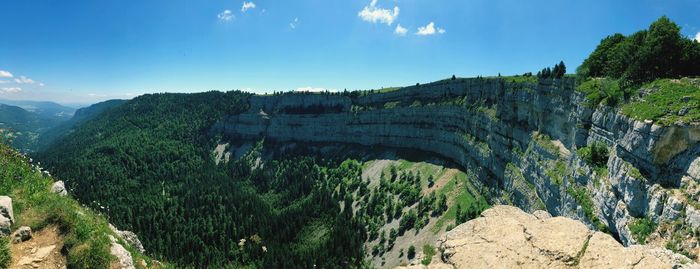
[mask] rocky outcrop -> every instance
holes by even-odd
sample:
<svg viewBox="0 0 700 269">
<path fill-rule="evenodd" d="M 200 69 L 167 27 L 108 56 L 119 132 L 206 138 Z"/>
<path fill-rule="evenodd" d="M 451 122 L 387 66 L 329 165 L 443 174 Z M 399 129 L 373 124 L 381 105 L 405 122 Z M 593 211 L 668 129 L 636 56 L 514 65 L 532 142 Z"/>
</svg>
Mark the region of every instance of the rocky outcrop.
<svg viewBox="0 0 700 269">
<path fill-rule="evenodd" d="M 279 142 L 342 143 L 415 149 L 434 153 L 450 160 L 469 170 L 491 188 L 493 203 L 511 202 L 529 212 L 544 209 L 554 216 L 565 216 L 581 220 L 590 228 L 608 230 L 625 245 L 638 243 L 628 227 L 638 219 L 647 217 L 657 223 L 675 223 L 681 231 L 697 222 L 697 201 L 700 197 L 697 186 L 700 179 L 700 125 L 660 126 L 651 121 L 636 121 L 609 107 L 588 107 L 584 95 L 576 91 L 574 79 L 542 80 L 536 83 L 516 82 L 499 78 L 475 78 L 450 80 L 408 87 L 393 91 L 367 94 L 288 94 L 250 97 L 250 110 L 240 115 L 230 115 L 212 127 L 212 133 L 222 133 L 235 140 L 260 140 Z M 607 166 L 601 169 L 583 161 L 577 150 L 593 143 L 605 143 L 611 151 Z M 674 233 L 667 233 L 665 240 L 670 240 Z M 697 248 L 686 251 L 696 254 Z"/>
<path fill-rule="evenodd" d="M 110 229 L 121 239 L 138 251 L 144 254 L 145 250 L 145 249 L 142 244 L 138 237 L 134 232 L 128 231 L 122 231 L 117 229 L 114 225 L 110 224 L 109 225 Z"/>
<path fill-rule="evenodd" d="M 12 199 L 7 196 L 0 196 L 0 237 L 9 235 L 11 232 L 11 227 L 14 222 L 14 217 L 12 203 Z"/>
<path fill-rule="evenodd" d="M 116 238 L 110 235 L 109 236 L 110 241 L 111 239 L 111 244 L 110 253 L 117 258 L 117 262 L 118 268 L 123 269 L 135 269 L 132 257 L 130 252 L 124 248 L 121 244 L 119 244 Z"/>
<path fill-rule="evenodd" d="M 452 265 L 456 268 L 622 268 L 700 268 L 698 264 L 681 255 L 659 248 L 635 245 L 630 247 L 624 247 L 608 234 L 590 230 L 582 222 L 562 217 L 548 217 L 544 214 L 530 215 L 515 207 L 507 206 L 496 206 L 483 212 L 480 217 L 469 221 L 454 228 L 437 241 L 442 255 L 442 262 L 435 262 L 429 268 L 440 268 L 446 264 Z"/>
<path fill-rule="evenodd" d="M 60 195 L 61 196 L 65 196 L 68 194 L 63 181 L 57 181 L 55 182 L 54 182 L 51 188 L 51 191 Z"/>
</svg>

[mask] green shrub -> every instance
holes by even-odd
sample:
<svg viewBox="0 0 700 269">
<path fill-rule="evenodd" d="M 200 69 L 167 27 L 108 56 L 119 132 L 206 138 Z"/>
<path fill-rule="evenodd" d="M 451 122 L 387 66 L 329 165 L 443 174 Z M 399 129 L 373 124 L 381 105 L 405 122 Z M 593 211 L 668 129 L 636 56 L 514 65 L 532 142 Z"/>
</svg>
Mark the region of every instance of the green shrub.
<svg viewBox="0 0 700 269">
<path fill-rule="evenodd" d="M 1 238 L 0 241 L 0 269 L 4 269 L 8 268 L 11 262 L 11 255 L 9 245 L 9 241 L 5 238 Z"/>
<path fill-rule="evenodd" d="M 423 251 L 424 257 L 421 262 L 422 264 L 427 266 L 428 265 L 432 262 L 432 258 L 436 253 L 436 251 L 434 247 L 428 244 L 427 244 L 423 246 Z"/>
<path fill-rule="evenodd" d="M 629 229 L 636 241 L 640 244 L 645 244 L 647 238 L 656 228 L 657 224 L 647 217 L 644 218 L 636 219 L 629 225 Z"/>
<path fill-rule="evenodd" d="M 606 144 L 601 142 L 596 142 L 591 145 L 578 149 L 577 151 L 580 157 L 587 163 L 597 168 L 603 167 L 607 167 L 607 162 L 609 158 L 609 153 L 608 148 Z"/>
<path fill-rule="evenodd" d="M 580 84 L 577 88 L 577 90 L 586 94 L 586 105 L 590 107 L 595 107 L 602 103 L 602 104 L 613 107 L 619 104 L 623 101 L 625 94 L 625 90 L 621 88 L 617 80 L 607 79 L 590 79 Z"/>
<path fill-rule="evenodd" d="M 414 258 L 416 254 L 415 249 L 415 248 L 412 244 L 408 249 L 407 253 L 407 257 L 409 260 Z"/>
</svg>

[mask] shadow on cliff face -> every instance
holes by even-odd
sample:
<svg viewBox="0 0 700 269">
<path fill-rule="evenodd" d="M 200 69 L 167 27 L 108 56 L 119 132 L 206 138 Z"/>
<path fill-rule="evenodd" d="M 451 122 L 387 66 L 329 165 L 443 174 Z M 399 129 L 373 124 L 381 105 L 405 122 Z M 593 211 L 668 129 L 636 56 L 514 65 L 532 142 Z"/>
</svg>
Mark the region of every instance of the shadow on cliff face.
<svg viewBox="0 0 700 269">
<path fill-rule="evenodd" d="M 439 155 L 430 152 L 408 149 L 387 147 L 383 146 L 367 146 L 358 144 L 338 143 L 320 143 L 316 142 L 312 143 L 294 142 L 276 142 L 268 140 L 264 142 L 262 155 L 267 159 L 273 159 L 291 156 L 311 156 L 330 163 L 336 163 L 338 164 L 347 159 L 354 159 L 364 161 L 380 159 L 397 161 L 402 159 L 413 162 L 425 162 L 449 168 L 465 170 L 465 168 Z"/>
</svg>

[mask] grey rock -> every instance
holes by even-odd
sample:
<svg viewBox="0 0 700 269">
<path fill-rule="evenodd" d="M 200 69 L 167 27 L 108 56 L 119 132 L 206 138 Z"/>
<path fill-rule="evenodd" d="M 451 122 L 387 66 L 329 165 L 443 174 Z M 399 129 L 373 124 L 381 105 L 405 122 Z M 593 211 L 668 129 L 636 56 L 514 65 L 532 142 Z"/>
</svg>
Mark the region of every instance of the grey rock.
<svg viewBox="0 0 700 269">
<path fill-rule="evenodd" d="M 136 234 L 130 231 L 123 231 L 119 230 L 114 226 L 111 224 L 109 224 L 110 229 L 120 238 L 140 252 L 144 254 L 145 250 L 140 240 Z"/>
<path fill-rule="evenodd" d="M 677 112 L 678 116 L 684 116 L 689 112 L 690 108 L 686 106 L 682 108 Z"/>
<path fill-rule="evenodd" d="M 658 222 L 660 218 L 663 213 L 665 203 L 667 198 L 667 194 L 665 190 L 660 185 L 656 184 L 649 188 L 650 197 L 648 209 L 648 214 L 654 222 Z"/>
<path fill-rule="evenodd" d="M 616 208 L 614 215 L 615 225 L 619 237 L 621 242 L 626 246 L 632 245 L 636 243 L 629 230 L 628 226 L 631 222 L 633 218 L 629 216 L 625 203 L 621 201 L 619 201 Z"/>
<path fill-rule="evenodd" d="M 684 206 L 683 202 L 679 199 L 675 197 L 672 196 L 668 198 L 668 199 L 661 216 L 661 220 L 670 222 L 676 220 L 681 214 L 681 212 L 684 207 Z"/>
<path fill-rule="evenodd" d="M 109 237 L 112 243 L 111 244 L 110 252 L 113 256 L 117 258 L 119 268 L 124 269 L 135 269 L 132 257 L 130 252 L 129 252 L 120 244 L 117 241 L 113 236 L 109 235 Z"/>
<path fill-rule="evenodd" d="M 22 226 L 13 233 L 12 238 L 12 242 L 15 243 L 20 243 L 28 240 L 32 238 L 32 232 L 31 228 L 26 226 Z"/>
<path fill-rule="evenodd" d="M 10 235 L 11 231 L 11 226 L 14 222 L 14 217 L 13 213 L 12 200 L 9 196 L 0 196 L 0 236 L 6 236 Z"/>
<path fill-rule="evenodd" d="M 54 182 L 51 188 L 52 193 L 56 193 L 62 196 L 66 196 L 68 194 L 63 181 L 58 181 Z"/>
<path fill-rule="evenodd" d="M 686 207 L 686 217 L 685 221 L 694 229 L 699 229 L 700 227 L 700 210 L 695 208 L 691 205 L 690 205 Z"/>
</svg>

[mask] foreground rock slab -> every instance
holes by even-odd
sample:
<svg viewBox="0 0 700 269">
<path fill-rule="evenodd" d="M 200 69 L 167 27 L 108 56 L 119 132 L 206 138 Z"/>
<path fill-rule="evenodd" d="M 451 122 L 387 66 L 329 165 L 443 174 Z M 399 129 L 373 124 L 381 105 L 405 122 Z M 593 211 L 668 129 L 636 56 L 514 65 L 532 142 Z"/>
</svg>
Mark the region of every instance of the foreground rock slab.
<svg viewBox="0 0 700 269">
<path fill-rule="evenodd" d="M 549 217 L 542 215 L 534 216 L 512 206 L 496 206 L 483 212 L 481 216 L 456 227 L 438 240 L 439 247 L 442 253 L 442 261 L 435 261 L 427 268 L 443 268 L 446 264 L 458 268 L 700 268 L 700 266 L 686 257 L 664 249 L 645 246 L 633 246 L 625 248 L 610 235 L 600 232 L 589 230 L 582 222 L 562 217 Z"/>
</svg>

